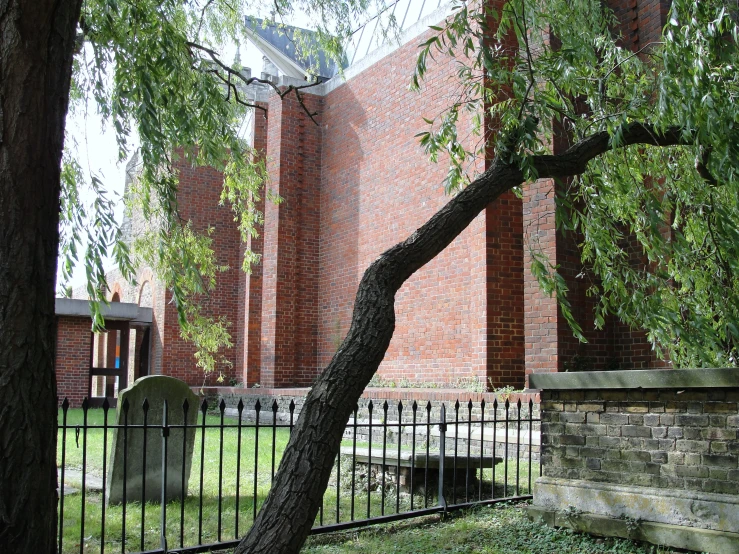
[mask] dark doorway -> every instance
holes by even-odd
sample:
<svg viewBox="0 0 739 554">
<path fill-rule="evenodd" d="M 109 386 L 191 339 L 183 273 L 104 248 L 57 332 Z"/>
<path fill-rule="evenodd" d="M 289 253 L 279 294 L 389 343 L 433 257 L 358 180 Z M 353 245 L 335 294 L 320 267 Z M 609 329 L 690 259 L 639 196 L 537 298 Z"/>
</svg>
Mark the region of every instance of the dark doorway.
<svg viewBox="0 0 739 554">
<path fill-rule="evenodd" d="M 137 355 L 138 365 L 135 377 L 136 379 L 149 375 L 149 361 L 150 339 L 150 335 L 151 329 L 148 327 L 143 329 L 137 329 L 137 332 L 141 332 L 143 334 Z"/>
</svg>

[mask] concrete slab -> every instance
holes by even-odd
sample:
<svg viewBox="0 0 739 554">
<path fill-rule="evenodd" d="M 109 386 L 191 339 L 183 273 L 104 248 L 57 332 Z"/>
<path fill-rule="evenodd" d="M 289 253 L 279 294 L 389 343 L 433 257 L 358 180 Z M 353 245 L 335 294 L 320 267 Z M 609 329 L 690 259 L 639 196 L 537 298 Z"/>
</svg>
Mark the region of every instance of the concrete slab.
<svg viewBox="0 0 739 554">
<path fill-rule="evenodd" d="M 82 486 L 82 478 L 83 474 L 81 470 L 75 469 L 65 469 L 64 476 L 65 495 L 74 493 L 65 491 L 68 487 L 78 493 Z M 103 488 L 102 477 L 87 473 L 85 477 L 85 489 L 91 492 L 102 492 Z M 61 481 L 61 469 L 57 468 L 58 481 Z"/>
<path fill-rule="evenodd" d="M 125 320 L 133 322 L 131 323 L 151 324 L 153 320 L 153 312 L 152 308 L 139 307 L 138 304 L 118 302 L 113 302 L 106 306 L 102 304 L 100 307 L 103 318 L 111 320 Z M 55 298 L 55 314 L 58 315 L 77 317 L 91 317 L 89 301 L 79 299 Z"/>
<path fill-rule="evenodd" d="M 647 487 L 601 483 L 582 480 L 545 477 L 538 478 L 535 485 L 534 504 L 542 509 L 560 511 L 570 507 L 575 511 L 591 513 L 608 517 L 623 518 L 696 528 L 735 533 L 739 528 L 739 497 L 733 495 L 701 492 L 679 489 L 662 489 Z"/>
<path fill-rule="evenodd" d="M 631 521 L 584 512 L 578 513 L 548 510 L 535 505 L 527 508 L 528 517 L 533 521 L 546 524 L 553 527 L 562 527 L 598 536 L 623 538 L 642 541 L 657 545 L 715 554 L 736 554 L 739 550 L 739 533 L 704 529 L 646 521 Z"/>
<path fill-rule="evenodd" d="M 533 374 L 529 376 L 529 383 L 531 388 L 546 390 L 557 390 L 568 389 L 572 390 L 603 389 L 674 389 L 703 388 L 739 388 L 739 368 L 712 368 L 696 370 L 642 370 L 620 371 L 597 371 Z"/>
<path fill-rule="evenodd" d="M 417 450 L 414 457 L 412 451 L 402 450 L 398 458 L 397 445 L 391 445 L 385 451 L 385 466 L 392 466 L 409 467 L 413 466 L 417 469 L 439 469 L 441 457 L 438 453 L 430 453 L 428 458 L 425 453 Z M 456 468 L 467 468 L 476 469 L 481 467 L 486 468 L 492 467 L 493 459 L 497 465 L 502 462 L 502 457 L 472 455 L 468 460 L 465 456 L 457 455 Z M 356 452 L 356 462 L 361 463 L 368 463 L 370 459 L 370 448 L 357 447 Z M 371 464 L 381 464 L 383 457 L 382 447 L 373 447 L 371 453 Z M 451 470 L 454 466 L 455 461 L 454 454 L 444 456 L 445 469 Z M 342 447 L 340 451 L 342 455 L 353 456 L 353 447 Z"/>
</svg>

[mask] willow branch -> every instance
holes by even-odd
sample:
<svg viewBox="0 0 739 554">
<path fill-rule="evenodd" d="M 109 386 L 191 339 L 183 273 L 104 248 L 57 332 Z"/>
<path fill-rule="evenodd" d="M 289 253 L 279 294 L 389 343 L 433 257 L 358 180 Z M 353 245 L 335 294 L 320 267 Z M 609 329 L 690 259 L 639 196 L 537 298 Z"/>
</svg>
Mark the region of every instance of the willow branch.
<svg viewBox="0 0 739 554">
<path fill-rule="evenodd" d="M 239 71 L 224 63 L 220 60 L 218 52 L 208 47 L 189 41 L 185 44 L 192 50 L 199 50 L 206 53 L 214 63 L 229 75 L 229 80 L 215 71 L 219 78 L 231 88 L 236 88 L 234 84 L 230 82 L 230 77 L 232 76 L 242 81 L 246 87 L 254 83 L 264 84 L 272 88 L 275 93 L 282 99 L 292 92 L 295 92 L 296 97 L 301 107 L 308 117 L 317 125 L 318 123 L 315 117 L 319 112 L 311 112 L 306 105 L 300 91 L 321 85 L 322 81 L 318 81 L 304 85 L 290 85 L 282 89 L 270 80 L 256 77 L 246 77 Z M 266 109 L 256 105 L 240 103 L 267 111 Z"/>
</svg>

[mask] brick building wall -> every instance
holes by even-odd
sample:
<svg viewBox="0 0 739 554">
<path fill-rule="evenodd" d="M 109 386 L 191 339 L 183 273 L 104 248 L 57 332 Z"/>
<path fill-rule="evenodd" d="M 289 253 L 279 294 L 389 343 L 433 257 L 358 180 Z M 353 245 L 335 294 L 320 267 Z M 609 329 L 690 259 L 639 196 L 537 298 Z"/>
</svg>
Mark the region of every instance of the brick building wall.
<svg viewBox="0 0 739 554">
<path fill-rule="evenodd" d="M 286 95 L 283 100 L 274 92 L 269 101 L 266 157 L 270 188 L 283 199 L 281 203 L 266 202 L 265 207 L 265 222 L 263 230 L 263 246 L 260 384 L 270 387 L 309 385 L 317 375 L 319 227 L 320 223 L 321 134 L 322 98 L 311 94 L 302 94 L 307 111 L 319 113 L 317 124 L 312 122 L 294 95 Z"/>
<path fill-rule="evenodd" d="M 242 384 L 247 387 L 261 382 L 261 349 L 262 293 L 263 263 L 257 263 L 252 265 L 250 274 L 241 273 L 240 290 L 242 301 L 239 305 L 239 343 L 243 345 L 242 356 Z M 266 157 L 268 119 L 266 114 L 257 111 L 253 120 L 253 147 L 258 156 Z M 264 234 L 260 232 L 257 236 L 250 236 L 245 247 L 258 256 L 263 256 L 264 250 Z M 255 209 L 263 214 L 265 207 L 264 194 L 255 204 Z"/>
<path fill-rule="evenodd" d="M 382 58 L 326 95 L 322 117 L 324 138 L 321 212 L 319 365 L 327 364 L 349 327 L 356 288 L 366 267 L 383 251 L 410 235 L 449 200 L 441 185 L 448 169 L 443 158 L 437 165 L 429 162 L 415 135 L 429 127 L 422 118 L 432 118 L 448 105 L 455 91 L 449 85 L 456 72 L 457 62 L 445 58 L 431 64 L 420 95 L 407 89 L 417 56 L 417 44 L 428 37 L 424 34 Z M 487 381 L 486 217 L 483 213 L 441 254 L 411 277 L 396 294 L 396 330 L 378 374 L 385 378 L 448 383 L 463 377 Z M 469 119 L 459 122 L 463 130 Z"/>
<path fill-rule="evenodd" d="M 61 404 L 66 397 L 69 401 L 71 407 L 79 407 L 83 399 L 88 396 L 91 338 L 91 322 L 88 318 L 80 317 L 58 316 L 57 323 L 56 362 L 55 367 L 58 403 Z"/>
<path fill-rule="evenodd" d="M 242 381 L 241 371 L 243 366 L 243 339 L 241 335 L 243 326 L 239 321 L 239 307 L 243 305 L 244 285 L 241 269 L 240 237 L 229 206 L 219 204 L 224 175 L 210 167 L 193 167 L 178 154 L 175 158 L 175 166 L 179 172 L 178 201 L 182 220 L 192 222 L 194 229 L 201 232 L 213 227 L 211 237 L 217 265 L 228 266 L 227 271 L 217 274 L 218 286 L 215 290 L 201 296 L 198 300 L 204 308 L 205 315 L 224 316 L 229 320 L 234 347 L 221 351 L 231 365 L 220 363 L 214 372 L 206 377 L 201 369 L 195 366 L 194 347 L 181 338 L 177 312 L 170 293 L 149 267 L 138 268 L 135 285 L 126 281 L 116 269 L 107 275 L 110 291 L 119 291 L 119 300 L 153 308 L 153 320 L 150 333 L 149 375 L 162 374 L 179 378 L 193 384 L 216 384 L 219 376 L 223 375 L 225 383 Z M 136 209 L 126 219 L 123 225 L 125 238 L 131 245 L 135 238 L 155 228 L 158 223 L 145 219 L 141 210 Z M 127 169 L 126 193 L 135 180 L 137 166 L 135 157 Z M 134 346 L 132 354 L 138 352 L 144 330 L 138 330 L 131 335 Z M 78 294 L 74 297 L 86 297 L 86 293 Z"/>
<path fill-rule="evenodd" d="M 204 314 L 216 317 L 225 316 L 232 326 L 230 330 L 234 339 L 238 336 L 238 320 L 239 306 L 243 301 L 243 288 L 240 288 L 241 278 L 240 238 L 230 206 L 219 204 L 223 180 L 222 174 L 214 169 L 206 167 L 193 167 L 181 157 L 174 162 L 179 173 L 178 198 L 181 218 L 192 223 L 194 229 L 202 232 L 209 228 L 214 230 L 210 236 L 217 264 L 228 266 L 228 270 L 217 275 L 217 288 L 200 296 L 198 301 L 204 309 Z M 192 383 L 214 384 L 221 374 L 227 383 L 240 380 L 242 363 L 238 348 L 222 349 L 222 355 L 232 364 L 219 363 L 214 372 L 206 376 L 195 364 L 193 345 L 181 339 L 176 308 L 172 302 L 171 292 L 166 290 L 163 319 L 158 324 L 163 327 L 162 338 L 165 349 L 161 363 L 161 373 Z"/>
<path fill-rule="evenodd" d="M 555 298 L 543 293 L 530 270 L 530 255 L 525 251 L 524 285 L 525 289 L 525 350 L 526 376 L 534 373 L 589 369 L 640 369 L 666 367 L 667 363 L 656 356 L 643 331 L 630 328 L 609 317 L 603 330 L 595 330 L 593 314 L 594 303 L 586 294 L 589 283 L 581 276 L 583 269 L 577 245 L 581 239 L 574 234 L 555 229 L 555 197 L 557 185 L 551 180 L 540 180 L 524 188 L 523 213 L 524 240 L 526 247 L 541 251 L 559 271 L 566 283 L 573 314 L 579 323 L 588 342 L 582 344 L 576 339 L 558 307 Z M 658 41 L 665 23 L 670 3 L 666 0 L 609 0 L 608 4 L 620 23 L 618 30 L 623 36 L 624 48 L 647 53 L 649 44 Z M 554 133 L 553 153 L 563 152 L 568 146 L 568 139 L 564 133 Z M 634 260 L 642 257 L 640 248 L 633 239 L 626 246 Z"/>
<path fill-rule="evenodd" d="M 192 220 L 198 230 L 215 225 L 214 244 L 218 261 L 231 269 L 219 277 L 218 291 L 203 299 L 211 313 L 228 317 L 235 346 L 225 354 L 234 366 L 221 368 L 228 381 L 272 387 L 307 386 L 330 360 L 349 326 L 357 285 L 366 267 L 384 250 L 411 234 L 448 200 L 441 186 L 447 170 L 444 160 L 432 165 L 414 135 L 427 128 L 422 117 L 434 117 L 453 100 L 457 61 L 442 58 L 431 63 L 420 94 L 407 90 L 420 43 L 430 36 L 430 30 L 350 71 L 346 83 L 331 82 L 303 92 L 309 109 L 318 113 L 314 126 L 291 93 L 281 100 L 274 93 L 266 103 L 268 115 L 254 114 L 254 147 L 266 156 L 270 188 L 284 198 L 283 204 L 261 203 L 266 222 L 259 236 L 251 238 L 248 246 L 263 257 L 250 276 L 239 274 L 243 253 L 229 207 L 218 206 L 222 176 L 211 168 L 192 169 L 181 162 L 179 200 L 184 218 Z M 523 200 L 509 193 L 488 208 L 445 251 L 409 279 L 396 296 L 396 331 L 378 374 L 386 379 L 453 384 L 458 379 L 474 379 L 493 386 L 524 386 L 524 374 L 578 368 L 635 368 L 660 366 L 643 334 L 609 320 L 604 331 L 593 330 L 592 303 L 586 296 L 575 238 L 555 230 L 554 183 L 547 179 L 525 186 Z M 155 315 L 151 372 L 177 376 L 193 384 L 211 384 L 194 365 L 193 349 L 181 340 L 171 296 L 152 280 Z M 581 345 L 572 335 L 553 298 L 543 294 L 529 269 L 529 248 L 541 249 L 564 274 L 575 313 L 589 342 Z M 621 22 L 625 42 L 635 51 L 657 38 L 665 17 L 668 2 L 611 2 Z M 567 147 L 566 137 L 558 137 L 553 150 L 560 151 Z M 468 114 L 461 117 L 460 137 L 470 123 Z M 494 124 L 487 122 L 486 137 L 495 132 Z"/>
</svg>

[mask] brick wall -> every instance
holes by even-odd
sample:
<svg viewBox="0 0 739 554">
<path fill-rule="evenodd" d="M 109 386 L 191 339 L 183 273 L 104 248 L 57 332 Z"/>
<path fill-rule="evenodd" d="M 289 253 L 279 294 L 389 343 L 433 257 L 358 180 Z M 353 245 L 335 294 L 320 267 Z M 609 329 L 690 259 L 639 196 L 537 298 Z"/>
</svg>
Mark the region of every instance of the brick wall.
<svg viewBox="0 0 739 554">
<path fill-rule="evenodd" d="M 230 331 L 234 339 L 239 334 L 238 305 L 243 301 L 239 294 L 241 264 L 239 244 L 240 239 L 230 206 L 219 204 L 223 180 L 222 174 L 214 169 L 202 167 L 195 168 L 180 158 L 175 163 L 179 175 L 178 198 L 181 217 L 186 221 L 191 221 L 195 230 L 202 231 L 213 226 L 212 245 L 218 264 L 229 266 L 228 270 L 217 275 L 218 285 L 216 289 L 201 296 L 198 300 L 204 309 L 204 313 L 215 317 L 224 316 L 232 323 Z M 231 379 L 240 380 L 242 363 L 236 348 L 222 350 L 225 357 L 232 365 L 219 364 L 215 372 L 206 377 L 201 369 L 195 366 L 194 346 L 181 340 L 176 308 L 171 301 L 171 293 L 167 290 L 164 303 L 164 319 L 158 323 L 163 327 L 162 340 L 164 346 L 160 373 L 184 380 L 189 383 L 215 383 L 219 373 L 223 374 L 227 382 Z"/>
<path fill-rule="evenodd" d="M 281 100 L 274 94 L 268 102 L 268 117 L 255 113 L 254 146 L 267 156 L 270 187 L 286 200 L 280 205 L 264 204 L 265 228 L 248 246 L 264 256 L 250 277 L 238 274 L 243 254 L 229 207 L 218 206 L 222 176 L 209 168 L 192 169 L 181 162 L 179 199 L 183 215 L 201 229 L 213 224 L 218 261 L 232 268 L 220 277 L 217 291 L 204 300 L 210 313 L 229 317 L 235 348 L 226 353 L 234 368 L 219 367 L 232 380 L 273 387 L 309 385 L 332 356 L 349 326 L 356 288 L 365 269 L 382 251 L 408 236 L 448 201 L 441 185 L 447 170 L 445 161 L 431 165 L 414 135 L 428 128 L 422 118 L 435 116 L 453 100 L 457 61 L 443 58 L 431 62 L 421 94 L 407 90 L 420 43 L 431 35 L 427 31 L 335 87 L 304 94 L 310 110 L 320 113 L 314 126 L 291 93 Z M 457 379 L 474 379 L 497 386 L 524 386 L 524 374 L 559 371 L 582 364 L 595 369 L 660 367 L 643 334 L 610 320 L 603 331 L 593 330 L 591 301 L 586 297 L 577 248 L 578 238 L 555 231 L 553 182 L 545 179 L 524 187 L 523 201 L 509 193 L 487 209 L 444 252 L 417 273 L 396 294 L 396 331 L 379 373 L 386 379 L 453 383 Z M 203 384 L 202 372 L 194 367 L 193 349 L 180 339 L 175 310 L 162 287 L 153 287 L 155 315 L 151 372 L 177 376 L 193 384 Z M 583 345 L 574 339 L 553 298 L 543 294 L 529 270 L 529 247 L 539 248 L 560 268 L 570 289 L 570 299 L 589 342 Z M 620 20 L 626 46 L 637 50 L 658 37 L 669 1 L 614 1 L 610 2 Z M 562 135 L 552 145 L 557 152 L 567 147 L 566 137 Z M 460 122 L 460 136 L 465 136 L 470 117 L 464 114 Z M 488 138 L 495 130 L 494 122 L 486 122 Z"/>
<path fill-rule="evenodd" d="M 448 86 L 456 73 L 456 61 L 442 58 L 437 64 L 432 62 L 420 95 L 407 88 L 418 51 L 416 45 L 428 37 L 424 34 L 388 55 L 328 94 L 324 102 L 320 245 L 320 292 L 319 365 L 327 364 L 348 329 L 357 286 L 366 267 L 386 249 L 410 235 L 450 199 L 444 193 L 442 183 L 448 169 L 444 160 L 432 165 L 414 135 L 428 128 L 422 117 L 432 118 L 447 106 L 454 91 Z M 396 330 L 379 372 L 383 377 L 419 381 L 449 382 L 459 378 L 474 378 L 484 382 L 488 374 L 487 300 L 486 276 L 486 219 L 484 213 L 442 253 L 408 280 L 396 295 Z M 509 369 L 504 362 L 492 368 L 501 374 Z M 513 243 L 508 235 L 500 237 L 504 246 Z M 461 128 L 470 123 L 462 117 Z"/>
<path fill-rule="evenodd" d="M 70 407 L 79 407 L 83 399 L 88 396 L 91 335 L 91 322 L 89 318 L 80 317 L 58 316 L 57 321 L 57 338 L 55 368 L 57 387 L 57 393 L 59 404 L 66 398 L 70 401 Z"/>
<path fill-rule="evenodd" d="M 272 387 L 309 385 L 318 374 L 317 351 L 319 304 L 318 299 L 319 281 L 318 277 L 321 192 L 321 126 L 323 98 L 308 94 L 301 95 L 309 112 L 319 112 L 318 125 L 312 122 L 293 93 L 281 99 L 274 92 L 269 101 L 269 107 L 266 154 L 270 188 L 282 198 L 282 203 L 267 202 L 265 206 L 262 282 L 261 351 L 260 381 L 262 385 Z"/>
<path fill-rule="evenodd" d="M 252 265 L 250 274 L 241 273 L 240 291 L 239 318 L 241 325 L 239 340 L 242 350 L 242 384 L 247 387 L 261 382 L 261 351 L 262 299 L 263 257 L 261 262 Z M 266 157 L 268 120 L 266 115 L 258 110 L 253 117 L 253 147 L 259 156 Z M 262 230 L 258 229 L 258 236 L 250 236 L 245 246 L 253 253 L 261 257 L 264 252 L 264 240 Z M 260 198 L 255 204 L 255 209 L 264 214 L 265 200 L 263 193 Z M 242 244 L 242 256 L 244 246 Z"/>
<path fill-rule="evenodd" d="M 595 330 L 593 315 L 594 301 L 586 296 L 587 280 L 579 277 L 583 269 L 577 245 L 581 238 L 555 229 L 555 196 L 556 186 L 552 180 L 541 180 L 524 188 L 523 213 L 524 240 L 526 245 L 545 254 L 553 265 L 557 266 L 566 283 L 573 314 L 582 327 L 587 343 L 581 343 L 575 339 L 554 298 L 543 294 L 530 271 L 528 252 L 525 252 L 525 350 L 526 374 L 581 369 L 640 369 L 665 367 L 667 364 L 655 355 L 643 331 L 631 329 L 612 318 L 607 319 L 604 330 Z M 665 22 L 670 3 L 665 0 L 610 0 L 607 4 L 614 12 L 619 22 L 618 32 L 622 35 L 624 47 L 637 51 L 658 40 Z M 563 133 L 554 132 L 553 153 L 563 152 L 568 146 L 568 137 Z M 637 248 L 634 240 L 626 247 Z M 633 255 L 634 260 L 640 256 L 640 250 Z"/>
<path fill-rule="evenodd" d="M 608 483 L 730 494 L 739 494 L 739 388 L 722 389 L 592 390 L 554 390 L 541 392 L 543 475 L 548 477 L 587 480 Z"/>
</svg>

